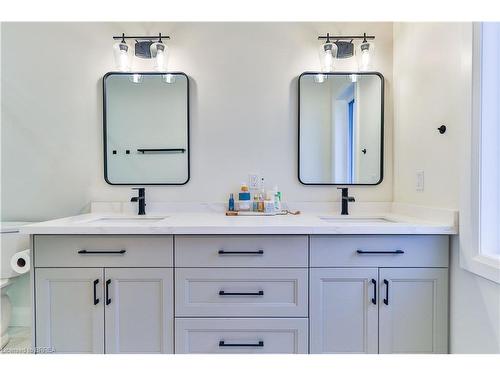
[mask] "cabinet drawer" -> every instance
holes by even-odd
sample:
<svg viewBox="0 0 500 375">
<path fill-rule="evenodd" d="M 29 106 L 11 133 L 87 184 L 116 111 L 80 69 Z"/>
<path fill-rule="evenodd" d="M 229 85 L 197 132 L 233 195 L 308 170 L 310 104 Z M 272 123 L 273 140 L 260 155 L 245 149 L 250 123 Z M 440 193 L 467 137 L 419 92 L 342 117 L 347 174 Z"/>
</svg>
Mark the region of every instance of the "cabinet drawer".
<svg viewBox="0 0 500 375">
<path fill-rule="evenodd" d="M 437 235 L 350 235 L 319 236 L 311 236 L 310 245 L 310 261 L 311 267 L 350 267 L 354 266 L 369 267 L 448 267 L 449 236 Z"/>
<path fill-rule="evenodd" d="M 175 320 L 175 343 L 176 353 L 199 353 L 240 354 L 248 353 L 252 354 L 269 353 L 306 354 L 308 350 L 308 318 L 287 318 L 253 319 L 233 318 L 229 319 L 213 318 L 206 319 L 194 318 L 180 318 Z"/>
<path fill-rule="evenodd" d="M 34 261 L 35 267 L 173 267 L 173 236 L 142 235 L 126 236 L 92 235 L 36 235 L 34 242 Z"/>
<path fill-rule="evenodd" d="M 290 235 L 277 236 L 271 235 L 252 235 L 248 236 L 240 235 L 236 236 L 175 236 L 176 267 L 308 267 L 308 236 Z"/>
<path fill-rule="evenodd" d="M 285 317 L 307 317 L 308 313 L 308 273 L 307 269 L 247 269 L 229 268 L 225 269 L 205 268 L 184 268 L 175 270 L 175 312 L 177 316 L 247 317 L 272 317 L 276 316 Z"/>
</svg>

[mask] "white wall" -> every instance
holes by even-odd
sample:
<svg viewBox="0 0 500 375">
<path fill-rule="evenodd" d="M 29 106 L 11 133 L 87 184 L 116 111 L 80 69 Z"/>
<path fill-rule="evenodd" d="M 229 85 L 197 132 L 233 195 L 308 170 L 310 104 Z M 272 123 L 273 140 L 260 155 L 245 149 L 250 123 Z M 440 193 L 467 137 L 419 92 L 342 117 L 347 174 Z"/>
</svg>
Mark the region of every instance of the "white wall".
<svg viewBox="0 0 500 375">
<path fill-rule="evenodd" d="M 301 85 L 301 111 L 300 116 L 301 120 L 301 135 L 300 152 L 301 156 L 300 163 L 300 177 L 302 181 L 312 183 L 321 183 L 332 180 L 332 170 L 331 166 L 332 156 L 332 139 L 335 135 L 332 131 L 332 116 L 330 90 L 330 85 L 328 80 L 321 84 L 315 83 L 310 75 L 303 78 Z"/>
<path fill-rule="evenodd" d="M 468 23 L 443 23 L 439 24 L 421 23 L 402 23 L 394 25 L 394 169 L 395 173 L 394 186 L 395 201 L 422 205 L 458 209 L 460 190 L 459 179 L 462 169 L 460 153 L 467 140 L 465 134 L 470 122 L 468 107 L 470 98 L 472 25 Z M 460 268 L 458 261 L 458 238 L 453 238 L 451 249 L 450 282 L 450 350 L 454 353 L 500 353 L 500 285 L 481 278 Z M 423 170 L 425 174 L 425 187 L 423 192 L 415 191 L 415 170 Z M 444 123 L 449 129 L 441 136 L 436 128 Z"/>
<path fill-rule="evenodd" d="M 148 189 L 148 198 L 155 201 L 227 201 L 227 195 L 252 173 L 261 173 L 270 185 L 278 184 L 286 200 L 303 201 L 339 200 L 335 187 L 307 187 L 300 184 L 297 177 L 297 77 L 302 71 L 319 69 L 317 34 L 328 32 L 344 34 L 365 32 L 376 35 L 377 51 L 374 67 L 386 76 L 386 147 L 385 180 L 380 186 L 354 188 L 353 193 L 359 201 L 392 201 L 392 23 L 168 23 L 3 23 L 2 30 L 2 220 L 37 220 L 73 215 L 86 210 L 91 200 L 127 200 L 131 195 L 129 187 L 111 187 L 103 181 L 101 77 L 113 68 L 111 36 L 124 32 L 132 34 L 167 33 L 172 35 L 170 68 L 187 72 L 191 79 L 191 181 L 183 187 L 156 187 Z"/>
</svg>

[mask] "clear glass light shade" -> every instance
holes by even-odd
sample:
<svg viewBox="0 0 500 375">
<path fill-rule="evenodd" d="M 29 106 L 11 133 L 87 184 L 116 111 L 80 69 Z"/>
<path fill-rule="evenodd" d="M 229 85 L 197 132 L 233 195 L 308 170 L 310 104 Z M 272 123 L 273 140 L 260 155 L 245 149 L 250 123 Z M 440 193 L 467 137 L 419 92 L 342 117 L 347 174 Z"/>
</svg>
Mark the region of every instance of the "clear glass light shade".
<svg viewBox="0 0 500 375">
<path fill-rule="evenodd" d="M 134 73 L 130 78 L 130 81 L 133 83 L 138 84 L 142 83 L 143 79 L 143 75 L 141 74 Z"/>
<path fill-rule="evenodd" d="M 319 50 L 319 54 L 321 66 L 321 70 L 324 72 L 332 72 L 334 67 L 335 60 L 337 56 L 337 45 L 334 43 L 328 42 L 321 45 Z"/>
<path fill-rule="evenodd" d="M 130 65 L 129 48 L 126 43 L 121 41 L 114 44 L 113 47 L 113 52 L 116 69 L 119 71 L 130 71 Z"/>
<path fill-rule="evenodd" d="M 168 84 L 172 84 L 175 83 L 176 80 L 174 75 L 172 74 L 164 74 L 162 77 L 164 82 Z"/>
<path fill-rule="evenodd" d="M 168 61 L 168 48 L 163 42 L 159 41 L 158 42 L 152 43 L 150 48 L 151 52 L 151 55 L 153 59 L 154 69 L 157 71 L 163 72 L 167 71 Z"/>
<path fill-rule="evenodd" d="M 314 76 L 314 82 L 317 83 L 324 83 L 327 78 L 327 75 L 319 73 Z"/>
<path fill-rule="evenodd" d="M 357 57 L 358 55 L 358 66 L 360 71 L 368 71 L 372 69 L 373 52 L 374 52 L 375 47 L 373 43 L 369 42 L 362 42 L 359 47 L 358 50 Z"/>
</svg>

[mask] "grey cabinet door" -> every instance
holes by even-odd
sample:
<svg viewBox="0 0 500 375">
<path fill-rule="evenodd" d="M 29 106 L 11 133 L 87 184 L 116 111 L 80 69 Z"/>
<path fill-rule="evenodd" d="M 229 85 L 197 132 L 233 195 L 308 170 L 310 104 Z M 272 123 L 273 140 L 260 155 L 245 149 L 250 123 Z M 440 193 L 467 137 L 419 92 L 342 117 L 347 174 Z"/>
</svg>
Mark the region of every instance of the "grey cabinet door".
<svg viewBox="0 0 500 375">
<path fill-rule="evenodd" d="M 380 268 L 379 348 L 380 353 L 448 353 L 448 326 L 447 322 L 448 308 L 448 270 L 441 268 Z"/>
<path fill-rule="evenodd" d="M 104 353 L 104 319 L 103 268 L 39 268 L 35 270 L 36 285 L 36 347 L 52 348 L 57 353 Z"/>
<path fill-rule="evenodd" d="M 105 316 L 106 326 L 105 331 L 106 353 L 173 353 L 173 270 L 169 268 L 105 268 Z"/>
<path fill-rule="evenodd" d="M 378 277 L 378 268 L 326 268 L 324 269 L 311 269 L 310 274 L 310 353 L 378 353 L 378 302 L 376 292 L 376 284 Z"/>
</svg>

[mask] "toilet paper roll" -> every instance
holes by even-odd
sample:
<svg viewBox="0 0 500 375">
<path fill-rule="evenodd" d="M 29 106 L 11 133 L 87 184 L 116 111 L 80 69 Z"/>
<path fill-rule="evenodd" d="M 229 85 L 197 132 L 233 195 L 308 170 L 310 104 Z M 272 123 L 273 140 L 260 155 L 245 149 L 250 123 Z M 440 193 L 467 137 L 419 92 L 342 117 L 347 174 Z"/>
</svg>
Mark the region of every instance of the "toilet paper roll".
<svg viewBox="0 0 500 375">
<path fill-rule="evenodd" d="M 15 253 L 12 257 L 10 263 L 11 267 L 15 272 L 20 274 L 24 274 L 30 271 L 30 249 L 26 249 L 26 250 Z"/>
</svg>

